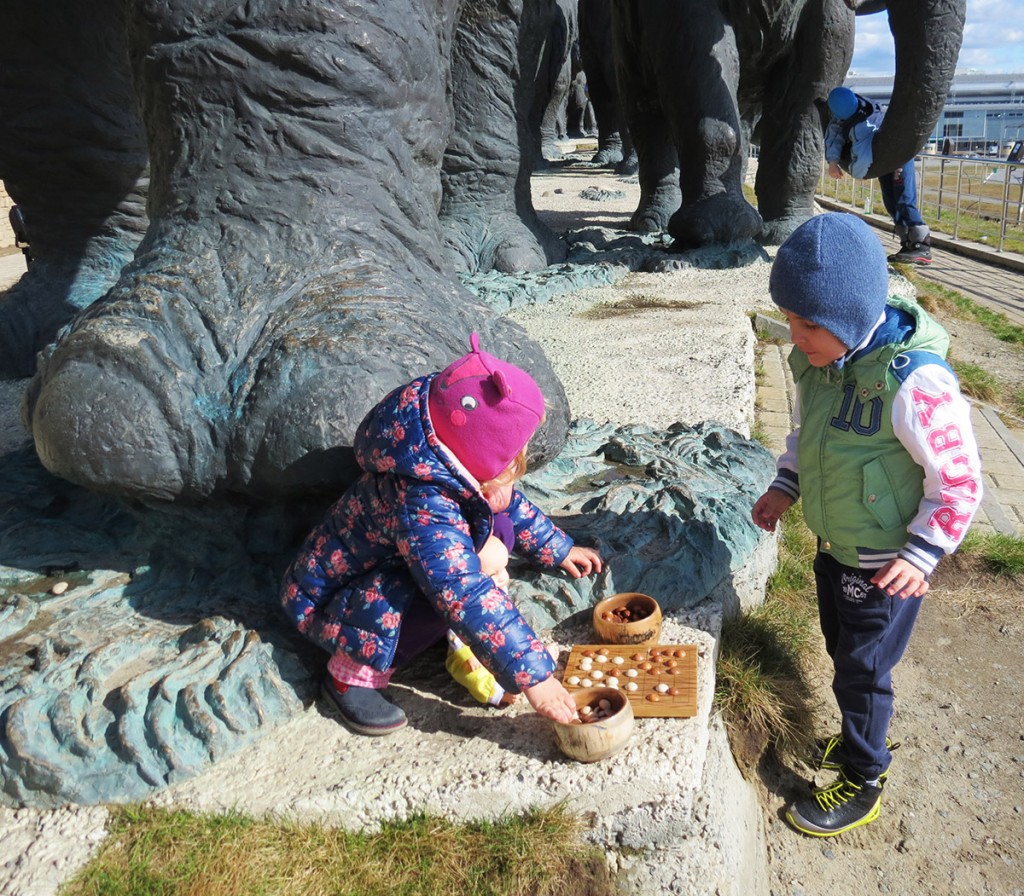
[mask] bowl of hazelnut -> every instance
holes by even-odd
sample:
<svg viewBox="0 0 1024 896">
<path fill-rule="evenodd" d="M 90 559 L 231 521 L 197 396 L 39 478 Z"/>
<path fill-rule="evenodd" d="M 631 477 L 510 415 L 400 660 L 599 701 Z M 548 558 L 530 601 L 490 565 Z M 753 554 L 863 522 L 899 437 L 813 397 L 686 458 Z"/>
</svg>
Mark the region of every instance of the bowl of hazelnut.
<svg viewBox="0 0 1024 896">
<path fill-rule="evenodd" d="M 644 645 L 657 643 L 661 631 L 662 613 L 659 604 L 654 598 L 642 593 L 626 592 L 613 595 L 601 601 L 594 607 L 592 624 L 599 643 L 626 645 Z"/>
<path fill-rule="evenodd" d="M 575 691 L 572 695 L 577 707 L 577 718 L 568 723 L 552 722 L 556 742 L 565 755 L 580 762 L 595 762 L 617 753 L 626 744 L 634 728 L 634 715 L 631 705 L 623 692 L 613 688 L 587 688 Z"/>
</svg>

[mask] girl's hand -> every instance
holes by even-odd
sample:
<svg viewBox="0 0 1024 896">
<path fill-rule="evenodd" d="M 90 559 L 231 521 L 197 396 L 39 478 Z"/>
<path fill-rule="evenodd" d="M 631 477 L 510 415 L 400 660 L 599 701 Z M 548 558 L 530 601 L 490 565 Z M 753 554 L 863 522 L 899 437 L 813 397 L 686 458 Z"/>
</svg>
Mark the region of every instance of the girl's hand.
<svg viewBox="0 0 1024 896">
<path fill-rule="evenodd" d="M 551 676 L 546 680 L 526 689 L 524 693 L 528 701 L 535 711 L 542 716 L 557 722 L 567 723 L 577 716 L 577 710 L 575 702 L 569 693 L 555 677 Z"/>
<path fill-rule="evenodd" d="M 494 573 L 491 577 L 498 588 L 507 593 L 510 587 L 510 576 L 506 568 L 501 568 Z"/>
<path fill-rule="evenodd" d="M 922 597 L 929 589 L 930 585 L 922 571 L 909 562 L 901 558 L 897 558 L 886 565 L 872 577 L 871 582 L 891 596 L 898 596 L 902 599 Z"/>
<path fill-rule="evenodd" d="M 770 489 L 757 500 L 752 510 L 752 518 L 755 524 L 766 531 L 775 532 L 778 521 L 786 510 L 794 503 L 792 498 L 778 489 Z"/>
<path fill-rule="evenodd" d="M 597 552 L 590 548 L 573 546 L 565 559 L 559 566 L 575 578 L 580 578 L 593 572 L 600 573 L 603 567 L 602 560 Z"/>
</svg>

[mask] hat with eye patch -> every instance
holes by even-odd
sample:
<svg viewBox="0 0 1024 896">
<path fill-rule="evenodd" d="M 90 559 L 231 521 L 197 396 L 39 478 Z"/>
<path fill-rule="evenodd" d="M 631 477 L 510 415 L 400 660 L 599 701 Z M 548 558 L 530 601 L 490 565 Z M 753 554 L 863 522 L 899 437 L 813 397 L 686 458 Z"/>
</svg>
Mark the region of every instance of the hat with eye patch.
<svg viewBox="0 0 1024 896">
<path fill-rule="evenodd" d="M 478 333 L 472 333 L 470 339 L 471 352 L 455 361 L 431 379 L 428 394 L 428 411 L 435 433 L 474 477 L 480 482 L 485 482 L 499 475 L 509 466 L 543 421 L 545 412 L 544 397 L 537 383 L 524 370 L 480 350 Z"/>
</svg>

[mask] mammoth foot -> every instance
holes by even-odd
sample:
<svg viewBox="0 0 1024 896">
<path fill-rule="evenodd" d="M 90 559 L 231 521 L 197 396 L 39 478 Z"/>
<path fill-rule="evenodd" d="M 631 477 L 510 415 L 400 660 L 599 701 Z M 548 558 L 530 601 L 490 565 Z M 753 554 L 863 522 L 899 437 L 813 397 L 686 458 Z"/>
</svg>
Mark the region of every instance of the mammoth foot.
<svg viewBox="0 0 1024 896">
<path fill-rule="evenodd" d="M 600 147 L 590 160 L 590 162 L 595 165 L 613 167 L 617 166 L 623 161 L 624 157 L 621 146 Z"/>
<path fill-rule="evenodd" d="M 641 233 L 658 233 L 664 231 L 668 225 L 674 211 L 680 207 L 681 194 L 675 174 L 670 177 L 665 177 L 652 188 L 645 189 L 641 177 L 641 196 L 640 201 L 628 224 L 629 230 Z"/>
<path fill-rule="evenodd" d="M 759 213 L 740 196 L 724 193 L 720 193 L 693 204 L 682 207 L 672 215 L 668 225 L 668 232 L 675 239 L 674 250 L 698 248 L 710 245 L 721 245 L 753 239 L 760 233 L 762 222 Z"/>
<path fill-rule="evenodd" d="M 796 214 L 765 221 L 757 238 L 762 245 L 781 245 L 793 232 L 801 224 L 808 219 L 813 212 L 805 212 L 801 214 Z"/>
<path fill-rule="evenodd" d="M 25 414 L 41 460 L 51 472 L 95 490 L 131 496 L 164 499 L 204 496 L 226 490 L 264 496 L 343 487 L 355 474 L 350 448 L 356 427 L 370 407 L 391 388 L 443 366 L 467 350 L 469 332 L 478 330 L 483 344 L 532 370 L 550 398 L 564 406 L 564 396 L 542 353 L 516 326 L 496 317 L 429 268 L 366 263 L 369 252 L 327 250 L 321 258 L 363 258 L 347 267 L 294 263 L 271 272 L 241 255 L 226 263 L 224 242 L 215 250 L 177 255 L 165 251 L 140 258 L 101 305 L 92 307 L 44 356 L 26 397 Z M 568 413 L 553 414 L 562 431 L 553 437 L 560 446 Z"/>
<path fill-rule="evenodd" d="M 484 214 L 477 205 L 469 208 L 457 210 L 445 208 L 442 220 L 454 267 L 466 272 L 493 271 L 504 273 L 517 273 L 540 270 L 550 265 L 563 262 L 568 253 L 566 244 L 530 211 L 525 221 L 513 212 Z"/>
</svg>

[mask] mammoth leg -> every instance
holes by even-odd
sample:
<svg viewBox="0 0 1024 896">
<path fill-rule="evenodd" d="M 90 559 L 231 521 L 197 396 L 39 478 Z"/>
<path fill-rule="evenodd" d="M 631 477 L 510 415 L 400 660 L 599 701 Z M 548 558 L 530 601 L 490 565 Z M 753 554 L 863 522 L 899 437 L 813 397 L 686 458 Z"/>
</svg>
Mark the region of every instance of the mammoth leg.
<svg viewBox="0 0 1024 896">
<path fill-rule="evenodd" d="M 566 116 L 573 79 L 573 52 L 578 43 L 578 26 L 576 0 L 557 0 L 555 13 L 552 17 L 537 79 L 538 100 L 543 104 L 540 127 L 542 161 L 560 159 L 562 154 L 555 141 L 567 137 Z"/>
<path fill-rule="evenodd" d="M 541 161 L 540 128 L 547 97 L 540 97 L 536 88 L 540 69 L 546 64 L 552 24 L 561 11 L 553 0 L 525 3 L 514 0 L 482 0 L 478 3 L 463 4 L 463 17 L 456 30 L 452 62 L 454 121 L 443 163 L 441 215 L 454 266 L 462 270 L 532 271 L 565 259 L 567 248 L 540 220 L 532 204 L 530 176 Z"/>
<path fill-rule="evenodd" d="M 763 108 L 760 129 L 760 149 L 755 190 L 764 224 L 759 238 L 764 244 L 777 245 L 784 241 L 797 226 L 813 214 L 815 188 L 819 176 L 823 147 L 823 115 L 828 92 L 843 81 L 852 56 L 854 36 L 854 15 L 842 0 L 829 0 L 823 6 L 808 4 L 804 7 L 791 50 L 764 78 Z M 833 52 L 821 53 L 821 47 L 831 47 Z"/>
<path fill-rule="evenodd" d="M 662 107 L 658 83 L 659 71 L 654 68 L 653 54 L 664 48 L 656 19 L 649 14 L 646 0 L 640 3 L 619 3 L 612 8 L 612 30 L 616 74 L 630 134 L 637 157 L 640 201 L 629 223 L 629 229 L 641 232 L 656 232 L 664 230 L 680 201 L 678 155 L 667 120 L 666 110 Z"/>
<path fill-rule="evenodd" d="M 612 45 L 612 23 L 611 0 L 584 0 L 579 9 L 580 51 L 582 64 L 587 80 L 588 95 L 592 104 L 598 132 L 598 149 L 592 160 L 595 164 L 616 165 L 624 160 L 623 131 L 625 127 L 615 75 Z"/>
<path fill-rule="evenodd" d="M 151 226 L 133 261 L 103 302 L 94 304 L 43 357 L 23 406 L 39 455 L 51 472 L 93 488 L 138 497 L 192 497 L 226 489 L 259 495 L 341 487 L 351 479 L 351 438 L 364 413 L 388 390 L 463 353 L 470 328 L 479 328 L 485 345 L 533 371 L 556 411 L 537 446 L 542 453 L 565 436 L 565 398 L 539 347 L 514 326 L 478 306 L 445 266 L 437 211 L 440 163 L 447 134 L 447 68 L 456 1 L 367 4 L 356 0 L 256 1 L 229 8 L 207 0 L 188 4 L 141 3 L 134 8 L 132 60 L 151 152 Z"/>
<path fill-rule="evenodd" d="M 718 3 L 676 4 L 669 2 L 664 5 L 655 58 L 660 66 L 658 82 L 678 149 L 682 203 L 669 222 L 668 230 L 681 249 L 741 241 L 754 237 L 762 227 L 759 213 L 744 199 L 742 185 L 748 145 L 739 112 L 737 97 L 740 63 L 733 27 L 721 13 Z"/>
<path fill-rule="evenodd" d="M 18 2 L 4 13 L 0 37 L 0 106 L 5 111 L 0 133 L 0 179 L 24 216 L 33 264 L 20 281 L 0 297 L 0 377 L 24 377 L 34 373 L 37 354 L 77 312 L 104 294 L 130 259 L 146 228 L 145 199 L 147 156 L 143 130 L 132 96 L 125 31 L 124 4 L 111 0 L 83 0 L 79 2 L 36 3 Z"/>
</svg>

